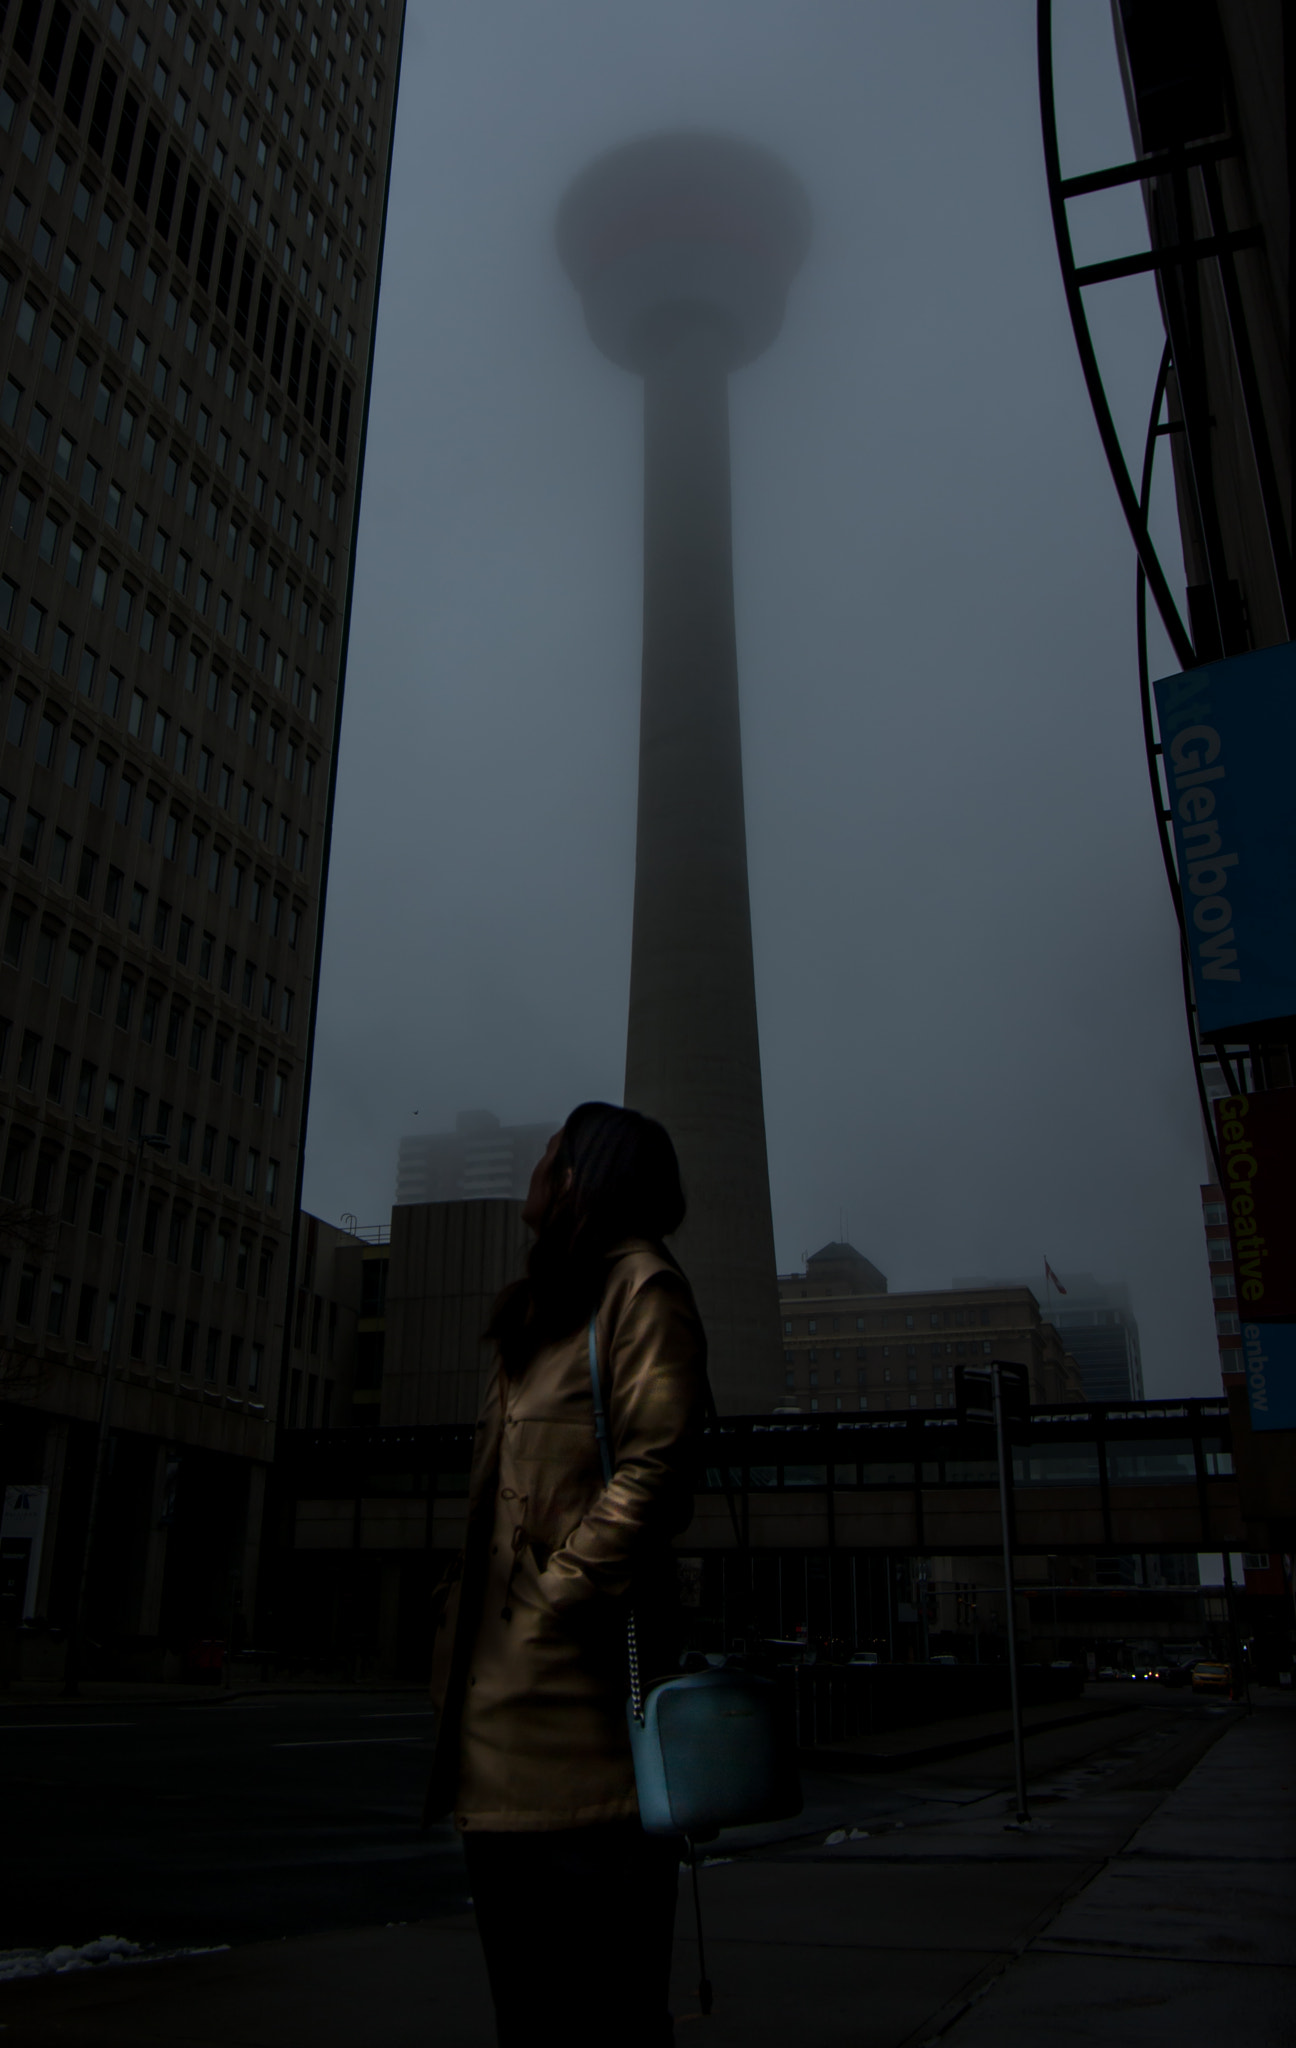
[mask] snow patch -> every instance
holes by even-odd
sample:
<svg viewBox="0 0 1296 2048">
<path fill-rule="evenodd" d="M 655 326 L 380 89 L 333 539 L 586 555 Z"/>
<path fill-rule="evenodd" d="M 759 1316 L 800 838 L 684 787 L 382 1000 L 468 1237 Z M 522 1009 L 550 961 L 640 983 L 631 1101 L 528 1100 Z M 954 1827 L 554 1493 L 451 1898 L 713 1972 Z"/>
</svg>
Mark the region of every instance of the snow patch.
<svg viewBox="0 0 1296 2048">
<path fill-rule="evenodd" d="M 110 1934 L 78 1946 L 61 1944 L 47 1950 L 33 1948 L 0 1951 L 0 1982 L 34 1978 L 54 1974 L 72 1974 L 91 1969 L 161 1961 L 224 1952 L 229 1944 L 146 1952 L 143 1945 Z"/>
</svg>

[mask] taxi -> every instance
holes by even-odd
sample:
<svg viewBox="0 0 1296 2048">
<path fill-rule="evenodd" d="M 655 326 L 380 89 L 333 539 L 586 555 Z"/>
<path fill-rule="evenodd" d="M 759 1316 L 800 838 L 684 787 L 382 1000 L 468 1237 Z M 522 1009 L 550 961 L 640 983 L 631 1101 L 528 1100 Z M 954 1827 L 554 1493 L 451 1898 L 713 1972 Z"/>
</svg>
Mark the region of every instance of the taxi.
<svg viewBox="0 0 1296 2048">
<path fill-rule="evenodd" d="M 1233 1673 L 1229 1663 L 1210 1661 L 1200 1661 L 1193 1666 L 1191 1681 L 1192 1691 L 1222 1693 L 1230 1697 L 1233 1689 Z"/>
</svg>

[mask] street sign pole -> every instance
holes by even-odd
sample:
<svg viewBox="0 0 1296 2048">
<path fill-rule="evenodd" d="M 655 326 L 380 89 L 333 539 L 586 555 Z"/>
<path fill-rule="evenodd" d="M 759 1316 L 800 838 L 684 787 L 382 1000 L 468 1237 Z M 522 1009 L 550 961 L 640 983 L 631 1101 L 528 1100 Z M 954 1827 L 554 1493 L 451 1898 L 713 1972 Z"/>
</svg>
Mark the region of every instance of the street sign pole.
<svg viewBox="0 0 1296 2048">
<path fill-rule="evenodd" d="M 1024 1745 L 1017 1655 L 1013 1569 L 1005 1434 L 1000 1369 L 996 1360 L 990 1367 L 997 1452 L 1010 1685 L 1016 1793 L 1016 1826 L 1029 1825 L 1025 1781 Z"/>
</svg>

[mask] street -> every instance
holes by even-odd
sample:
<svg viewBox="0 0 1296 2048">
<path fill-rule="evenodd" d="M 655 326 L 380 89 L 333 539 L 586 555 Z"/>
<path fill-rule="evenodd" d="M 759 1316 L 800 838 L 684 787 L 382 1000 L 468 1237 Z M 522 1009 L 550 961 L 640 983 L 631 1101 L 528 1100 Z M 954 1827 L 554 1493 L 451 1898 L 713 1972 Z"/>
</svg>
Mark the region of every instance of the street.
<svg viewBox="0 0 1296 2048">
<path fill-rule="evenodd" d="M 464 1902 L 460 1854 L 449 1830 L 418 1834 L 432 1718 L 422 1691 L 392 1693 L 307 1693 L 265 1697 L 193 1693 L 177 1701 L 85 1702 L 0 1708 L 0 1793 L 8 1845 L 2 1948 L 83 1943 L 107 1932 L 159 1947 L 234 1942 L 420 1917 Z"/>
<path fill-rule="evenodd" d="M 0 1792 L 9 1844 L 3 1948 L 47 1948 L 113 1934 L 154 1949 L 235 1944 L 344 1928 L 381 1927 L 464 1910 L 467 1893 L 457 1841 L 448 1825 L 418 1830 L 432 1722 L 423 1694 L 413 1689 L 390 1693 L 202 1694 L 110 1704 L 102 1699 L 0 1707 Z M 1104 1717 L 1028 1737 L 1028 1766 L 1039 1811 L 1123 1795 L 1147 1802 L 1181 1778 L 1217 1731 L 1226 1709 L 1186 1693 L 1125 1684 L 1089 1688 Z M 765 1857 L 817 1842 L 835 1828 L 895 1831 L 979 1813 L 1011 1783 L 1011 1751 L 1006 1741 L 968 1755 L 858 1777 L 809 1769 L 803 1816 L 773 1828 L 734 1831 L 715 1852 Z"/>
</svg>

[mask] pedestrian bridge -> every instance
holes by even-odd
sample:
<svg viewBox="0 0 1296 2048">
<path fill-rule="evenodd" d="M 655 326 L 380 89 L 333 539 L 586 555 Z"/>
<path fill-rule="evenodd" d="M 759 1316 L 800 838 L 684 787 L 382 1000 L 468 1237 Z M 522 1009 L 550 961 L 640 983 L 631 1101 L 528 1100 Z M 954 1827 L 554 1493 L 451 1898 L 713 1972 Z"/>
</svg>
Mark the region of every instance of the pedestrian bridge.
<svg viewBox="0 0 1296 2048">
<path fill-rule="evenodd" d="M 925 1657 L 941 1649 L 972 1663 L 1001 1652 L 1005 1621 L 998 1477 L 993 1431 L 948 1411 L 722 1417 L 708 1429 L 694 1521 L 677 1544 L 686 1623 L 696 1647 L 715 1648 L 747 1633 L 879 1649 L 885 1657 Z M 1121 1643 L 1211 1641 L 1228 1621 L 1218 1598 L 1197 1585 L 1197 1553 L 1243 1548 L 1227 1401 L 1219 1399 L 1034 1409 L 1009 1424 L 1010 1494 L 1020 1628 L 1034 1655 L 1110 1659 Z M 282 1650 L 314 1662 L 324 1653 L 376 1659 L 378 1668 L 419 1672 L 426 1666 L 429 1589 L 463 1539 L 472 1426 L 291 1431 L 282 1438 L 275 1476 L 279 1502 L 273 1626 Z M 745 1556 L 735 1540 L 734 1517 L 750 1549 Z"/>
<path fill-rule="evenodd" d="M 868 1550 L 952 1556 L 995 1552 L 1000 1542 L 998 1471 L 992 1430 L 946 1411 L 907 1411 L 900 1414 L 725 1417 L 706 1430 L 706 1472 L 693 1524 L 680 1544 L 690 1551 L 734 1545 L 726 1479 L 745 1539 L 757 1550 Z M 1227 1402 L 1223 1399 L 1039 1408 L 1009 1424 L 1010 1508 L 1016 1549 L 1055 1556 L 1238 1550 L 1243 1544 Z M 473 1431 L 470 1425 L 288 1432 L 281 1440 L 279 1476 L 292 1502 L 293 1550 L 452 1550 L 460 1542 Z"/>
</svg>

